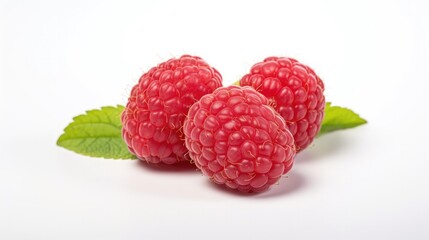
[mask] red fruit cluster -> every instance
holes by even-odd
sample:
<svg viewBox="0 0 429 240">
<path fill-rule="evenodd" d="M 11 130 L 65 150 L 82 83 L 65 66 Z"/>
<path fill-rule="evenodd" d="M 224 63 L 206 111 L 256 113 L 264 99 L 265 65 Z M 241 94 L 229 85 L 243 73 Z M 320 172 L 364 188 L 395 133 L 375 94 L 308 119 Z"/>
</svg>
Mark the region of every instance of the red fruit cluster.
<svg viewBox="0 0 429 240">
<path fill-rule="evenodd" d="M 210 66 L 201 58 L 194 56 L 185 55 L 177 59 L 171 59 L 156 66 L 151 69 L 141 77 L 137 85 L 134 86 L 125 109 L 121 118 L 123 126 L 122 132 L 123 138 L 128 146 L 130 151 L 140 159 L 153 163 L 157 163 L 161 162 L 170 164 L 184 160 L 190 160 L 186 157 L 187 150 L 184 144 L 183 135 L 181 131 L 184 119 L 185 119 L 190 106 L 206 94 L 212 92 L 217 88 L 221 86 L 222 78 L 218 71 Z"/>
<path fill-rule="evenodd" d="M 270 106 L 266 97 L 249 87 L 230 86 L 217 89 L 212 93 L 204 96 L 190 108 L 187 119 L 185 120 L 183 130 L 186 137 L 186 145 L 192 158 L 199 169 L 216 183 L 224 184 L 230 188 L 245 192 L 252 191 L 257 192 L 265 190 L 271 185 L 277 182 L 281 176 L 291 169 L 295 153 L 294 140 L 281 116 Z"/>
<path fill-rule="evenodd" d="M 269 57 L 262 62 L 256 63 L 251 69 L 249 73 L 242 77 L 240 84 L 242 86 L 251 86 L 260 92 L 269 99 L 272 105 L 280 114 L 285 120 L 289 130 L 293 134 L 297 151 L 303 150 L 311 143 L 319 131 L 324 114 L 325 98 L 323 94 L 324 90 L 324 85 L 322 81 L 309 66 L 299 63 L 296 59 L 281 57 Z"/>
<path fill-rule="evenodd" d="M 152 163 L 163 163 L 170 164 L 186 160 L 192 160 L 198 168 L 214 182 L 244 192 L 258 192 L 263 191 L 276 182 L 291 169 L 296 152 L 304 149 L 311 143 L 319 131 L 324 114 L 325 103 L 323 82 L 312 69 L 291 58 L 270 57 L 254 65 L 249 72 L 240 81 L 240 86 L 221 87 L 222 76 L 200 57 L 185 55 L 177 59 L 171 59 L 151 69 L 140 78 L 138 84 L 134 86 L 121 119 L 123 126 L 122 133 L 129 150 L 140 159 Z"/>
</svg>

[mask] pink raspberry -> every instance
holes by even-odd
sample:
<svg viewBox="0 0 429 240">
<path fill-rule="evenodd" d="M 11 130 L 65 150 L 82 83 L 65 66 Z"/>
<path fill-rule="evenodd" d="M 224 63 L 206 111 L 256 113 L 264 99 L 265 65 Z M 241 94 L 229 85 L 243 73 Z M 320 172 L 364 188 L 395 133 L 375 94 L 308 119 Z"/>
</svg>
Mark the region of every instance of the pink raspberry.
<svg viewBox="0 0 429 240">
<path fill-rule="evenodd" d="M 221 85 L 222 78 L 218 71 L 207 64 L 202 58 L 194 56 L 184 55 L 177 59 L 174 58 L 162 63 L 143 74 L 138 83 L 133 88 L 127 104 L 121 118 L 123 126 L 122 132 L 123 138 L 128 146 L 129 150 L 140 159 L 152 163 L 157 163 L 161 162 L 171 164 L 185 160 L 189 160 L 187 156 L 187 150 L 184 144 L 182 127 L 190 106 L 198 100 L 204 95 L 212 92 Z"/>
<path fill-rule="evenodd" d="M 280 179 L 281 175 L 286 173 L 292 168 L 295 151 L 293 136 L 287 128 L 284 120 L 268 103 L 268 99 L 250 87 L 229 86 L 220 88 L 204 96 L 191 107 L 183 127 L 185 136 L 186 146 L 197 167 L 214 182 L 218 184 L 224 184 L 230 188 L 245 192 L 253 191 L 258 192 L 263 191 Z"/>
<path fill-rule="evenodd" d="M 297 151 L 305 149 L 313 140 L 319 131 L 323 120 L 325 104 L 324 89 L 324 85 L 322 81 L 310 67 L 300 63 L 295 59 L 283 57 L 268 57 L 262 62 L 257 63 L 253 65 L 249 73 L 243 76 L 240 82 L 240 86 L 251 86 L 268 98 L 271 104 L 280 114 L 285 120 L 288 127 L 294 138 Z"/>
</svg>

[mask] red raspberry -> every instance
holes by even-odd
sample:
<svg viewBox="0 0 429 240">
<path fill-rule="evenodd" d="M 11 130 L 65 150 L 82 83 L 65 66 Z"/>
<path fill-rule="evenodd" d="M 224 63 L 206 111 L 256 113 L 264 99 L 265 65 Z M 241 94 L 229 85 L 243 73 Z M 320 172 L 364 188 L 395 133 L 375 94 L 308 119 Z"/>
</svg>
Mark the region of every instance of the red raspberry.
<svg viewBox="0 0 429 240">
<path fill-rule="evenodd" d="M 275 108 L 286 121 L 288 127 L 294 138 L 297 151 L 305 149 L 313 140 L 319 131 L 324 114 L 325 103 L 324 90 L 324 85 L 322 81 L 311 68 L 300 63 L 295 59 L 283 57 L 268 57 L 262 62 L 257 63 L 253 65 L 249 73 L 244 76 L 240 82 L 240 86 L 251 86 L 260 92 L 270 100 L 270 104 Z"/>
<path fill-rule="evenodd" d="M 153 163 L 157 163 L 161 162 L 171 164 L 185 160 L 189 160 L 183 138 L 182 127 L 190 106 L 204 95 L 212 92 L 217 88 L 221 86 L 222 77 L 217 70 L 209 66 L 202 58 L 194 56 L 184 55 L 178 59 L 171 59 L 156 66 L 151 69 L 141 77 L 137 85 L 134 86 L 121 119 L 123 124 L 122 135 L 130 151 L 140 159 Z"/>
<path fill-rule="evenodd" d="M 252 191 L 256 192 L 263 191 L 280 179 L 281 175 L 287 173 L 292 167 L 295 148 L 292 134 L 288 131 L 284 121 L 281 117 L 268 103 L 268 99 L 250 87 L 229 86 L 220 88 L 204 96 L 191 107 L 183 126 L 185 137 L 186 146 L 197 167 L 217 184 L 224 184 L 230 188 L 245 192 Z"/>
</svg>

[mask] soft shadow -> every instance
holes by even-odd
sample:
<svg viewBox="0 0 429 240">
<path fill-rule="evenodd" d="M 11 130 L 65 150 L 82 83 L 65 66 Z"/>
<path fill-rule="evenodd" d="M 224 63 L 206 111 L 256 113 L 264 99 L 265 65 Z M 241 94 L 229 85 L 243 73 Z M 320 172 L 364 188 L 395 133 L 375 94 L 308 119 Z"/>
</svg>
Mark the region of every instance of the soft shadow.
<svg viewBox="0 0 429 240">
<path fill-rule="evenodd" d="M 303 163 L 317 161 L 318 159 L 322 159 L 326 157 L 331 156 L 337 152 L 342 151 L 348 147 L 349 143 L 346 137 L 340 133 L 330 133 L 332 134 L 322 136 L 315 139 L 313 143 L 306 149 L 299 153 L 297 155 L 295 159 L 295 163 Z"/>
<path fill-rule="evenodd" d="M 262 193 L 249 192 L 251 193 L 241 192 L 237 190 L 228 188 L 224 185 L 217 184 L 209 180 L 207 180 L 206 183 L 207 186 L 219 192 L 224 194 L 237 196 L 242 197 L 246 197 L 253 196 L 261 194 Z"/>
<path fill-rule="evenodd" d="M 174 164 L 166 164 L 162 163 L 156 164 L 145 162 L 137 159 L 136 163 L 137 167 L 153 172 L 163 173 L 167 173 L 171 174 L 172 173 L 196 173 L 200 172 L 195 168 L 197 167 L 189 162 L 181 162 Z"/>
<path fill-rule="evenodd" d="M 295 171 L 286 176 L 282 177 L 278 183 L 272 186 L 264 192 L 256 192 L 258 193 L 253 192 L 247 193 L 238 191 L 238 190 L 231 189 L 223 185 L 216 184 L 210 181 L 206 181 L 207 186 L 219 192 L 224 194 L 242 197 L 261 198 L 268 198 L 284 196 L 294 192 L 299 189 L 305 185 L 305 181 L 303 177 Z"/>
<path fill-rule="evenodd" d="M 285 176 L 281 178 L 279 182 L 275 185 L 271 186 L 269 190 L 267 191 L 262 193 L 255 197 L 258 198 L 272 198 L 285 196 L 289 195 L 302 188 L 306 185 L 306 182 L 304 177 L 296 171 L 292 171 Z"/>
</svg>

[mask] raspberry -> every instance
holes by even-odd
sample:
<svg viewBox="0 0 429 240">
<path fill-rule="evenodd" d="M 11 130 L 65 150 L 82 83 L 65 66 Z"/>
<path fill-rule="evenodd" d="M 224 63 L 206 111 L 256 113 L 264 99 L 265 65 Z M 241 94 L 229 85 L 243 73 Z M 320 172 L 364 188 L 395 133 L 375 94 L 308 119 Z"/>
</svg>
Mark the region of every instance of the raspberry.
<svg viewBox="0 0 429 240">
<path fill-rule="evenodd" d="M 245 192 L 258 192 L 263 191 L 280 179 L 281 175 L 287 173 L 292 167 L 295 150 L 293 137 L 282 118 L 268 103 L 268 99 L 250 87 L 229 86 L 219 88 L 212 93 L 204 96 L 190 108 L 188 115 L 184 123 L 183 129 L 185 136 L 186 146 L 197 167 L 214 182 L 218 184 L 224 184 L 230 188 Z"/>
<path fill-rule="evenodd" d="M 324 89 L 324 85 L 322 81 L 311 68 L 300 63 L 295 59 L 283 57 L 268 57 L 262 62 L 257 63 L 253 65 L 249 73 L 243 76 L 240 82 L 240 86 L 251 86 L 260 92 L 269 99 L 270 103 L 285 120 L 290 132 L 293 134 L 297 151 L 305 149 L 313 140 L 319 131 L 323 120 L 325 104 Z"/>
<path fill-rule="evenodd" d="M 154 67 L 146 73 L 142 75 L 138 83 L 133 87 L 127 104 L 121 118 L 123 126 L 122 135 L 130 151 L 140 159 L 152 163 L 157 163 L 162 162 L 168 164 L 172 164 L 180 161 L 189 160 L 183 138 L 182 127 L 190 106 L 204 95 L 212 92 L 217 88 L 221 86 L 222 77 L 217 70 L 209 66 L 202 58 L 194 56 L 184 55 L 177 59 L 173 58 Z"/>
</svg>

